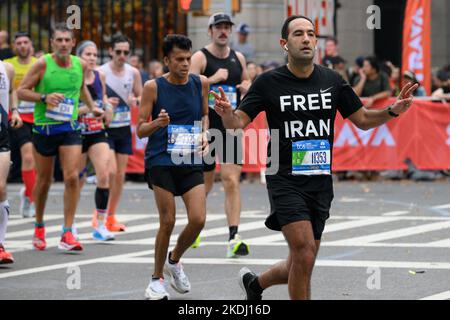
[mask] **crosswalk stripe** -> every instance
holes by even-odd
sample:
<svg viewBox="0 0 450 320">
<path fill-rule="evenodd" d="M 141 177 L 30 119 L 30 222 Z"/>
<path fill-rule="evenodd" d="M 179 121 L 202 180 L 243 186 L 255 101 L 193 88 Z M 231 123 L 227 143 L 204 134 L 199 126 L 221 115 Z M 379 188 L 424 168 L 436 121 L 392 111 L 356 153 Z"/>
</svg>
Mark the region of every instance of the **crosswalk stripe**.
<svg viewBox="0 0 450 320">
<path fill-rule="evenodd" d="M 433 209 L 446 209 L 450 208 L 450 204 L 442 204 L 444 205 L 439 205 L 431 207 Z"/>
<path fill-rule="evenodd" d="M 119 237 L 136 233 L 147 231 L 157 230 L 159 227 L 159 221 L 154 223 L 146 224 L 134 226 L 127 227 L 125 232 L 115 233 L 116 240 Z M 18 251 L 33 250 L 32 245 L 30 240 L 23 240 L 9 241 L 9 240 L 4 243 L 8 248 L 12 248 L 9 251 L 13 253 Z M 92 235 L 89 231 L 89 233 L 80 233 L 78 237 L 82 244 L 95 243 L 99 243 L 100 241 L 93 240 L 91 241 L 84 241 L 88 239 L 92 239 Z M 61 238 L 59 234 L 58 236 L 46 238 L 47 245 L 47 249 L 54 247 L 57 247 Z M 175 226 L 181 226 L 186 225 L 188 221 L 186 217 L 185 219 L 177 219 Z M 210 217 L 209 221 L 213 221 L 222 220 L 226 217 L 216 215 L 217 216 Z M 105 242 L 109 245 L 114 245 L 118 241 L 113 241 Z M 85 223 L 81 223 L 77 226 L 81 227 Z M 129 244 L 133 244 L 134 240 L 130 240 Z"/>
<path fill-rule="evenodd" d="M 450 300 L 450 291 L 446 291 L 444 292 L 443 292 L 429 296 L 419 299 L 421 300 Z"/>
<path fill-rule="evenodd" d="M 369 219 L 355 220 L 344 222 L 328 224 L 325 227 L 324 233 L 327 233 L 339 231 L 356 228 L 364 226 L 375 225 L 375 224 L 386 223 L 400 220 L 400 218 L 394 217 L 390 218 L 382 217 L 374 217 Z M 263 243 L 281 241 L 285 239 L 282 233 L 277 233 L 277 234 L 258 237 L 246 239 L 251 244 Z"/>
<path fill-rule="evenodd" d="M 317 259 L 315 265 L 315 266 L 324 267 L 362 267 L 366 268 L 370 267 L 385 268 L 416 269 L 439 269 L 450 270 L 450 263 L 436 262 L 399 261 L 387 261 L 383 260 L 379 261 L 363 260 L 333 260 Z M 237 259 L 215 258 L 189 258 L 185 257 L 181 260 L 184 265 L 193 264 L 213 265 L 217 264 L 224 265 L 272 265 L 284 260 L 282 259 L 257 259 L 241 258 Z M 127 257 L 125 258 L 112 258 L 108 259 L 107 263 L 120 263 L 153 264 L 153 257 Z"/>
<path fill-rule="evenodd" d="M 434 231 L 446 229 L 450 227 L 450 221 L 443 222 L 439 222 L 422 225 L 413 227 L 403 228 L 385 232 L 377 233 L 369 235 L 344 239 L 330 242 L 331 243 L 341 244 L 364 243 L 374 242 L 387 240 L 409 236 Z"/>
</svg>

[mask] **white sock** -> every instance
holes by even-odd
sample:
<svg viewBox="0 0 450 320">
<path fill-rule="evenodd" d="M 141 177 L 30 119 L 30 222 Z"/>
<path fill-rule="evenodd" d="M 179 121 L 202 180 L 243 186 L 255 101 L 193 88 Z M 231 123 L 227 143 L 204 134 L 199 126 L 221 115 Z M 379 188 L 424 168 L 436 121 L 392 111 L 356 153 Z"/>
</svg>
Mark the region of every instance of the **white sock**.
<svg viewBox="0 0 450 320">
<path fill-rule="evenodd" d="M 9 203 L 7 199 L 6 201 L 2 202 L 0 202 L 0 244 L 4 244 L 6 232 L 8 219 L 9 213 Z"/>
</svg>

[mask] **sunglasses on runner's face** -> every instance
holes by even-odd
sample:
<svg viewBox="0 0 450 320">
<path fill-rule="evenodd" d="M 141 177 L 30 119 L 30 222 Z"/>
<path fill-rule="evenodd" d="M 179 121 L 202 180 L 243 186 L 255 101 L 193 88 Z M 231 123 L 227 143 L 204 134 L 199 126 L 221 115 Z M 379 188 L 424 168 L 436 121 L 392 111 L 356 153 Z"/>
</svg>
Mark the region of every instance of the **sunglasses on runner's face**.
<svg viewBox="0 0 450 320">
<path fill-rule="evenodd" d="M 126 56 L 129 55 L 130 51 L 124 50 L 114 50 L 115 54 L 117 55 L 121 55 L 122 53 Z"/>
</svg>

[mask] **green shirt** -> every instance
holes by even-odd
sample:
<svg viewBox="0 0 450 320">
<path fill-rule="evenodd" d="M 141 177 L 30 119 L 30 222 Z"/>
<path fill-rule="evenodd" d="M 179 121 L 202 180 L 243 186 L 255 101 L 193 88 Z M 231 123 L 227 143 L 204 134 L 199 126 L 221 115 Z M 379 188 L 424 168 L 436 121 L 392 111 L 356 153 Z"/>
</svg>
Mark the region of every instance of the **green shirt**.
<svg viewBox="0 0 450 320">
<path fill-rule="evenodd" d="M 52 58 L 51 54 L 46 54 L 44 57 L 46 64 L 46 70 L 43 77 L 35 89 L 36 92 L 43 94 L 59 93 L 64 94 L 65 99 L 71 99 L 74 105 L 72 115 L 70 121 L 74 121 L 77 120 L 78 114 L 78 107 L 81 89 L 83 81 L 83 71 L 81 62 L 78 57 L 71 55 L 71 68 L 63 68 L 57 65 L 56 61 Z M 59 121 L 46 117 L 47 104 L 41 102 L 37 102 L 35 107 L 34 116 L 34 124 L 38 125 L 60 124 L 64 121 Z"/>
</svg>

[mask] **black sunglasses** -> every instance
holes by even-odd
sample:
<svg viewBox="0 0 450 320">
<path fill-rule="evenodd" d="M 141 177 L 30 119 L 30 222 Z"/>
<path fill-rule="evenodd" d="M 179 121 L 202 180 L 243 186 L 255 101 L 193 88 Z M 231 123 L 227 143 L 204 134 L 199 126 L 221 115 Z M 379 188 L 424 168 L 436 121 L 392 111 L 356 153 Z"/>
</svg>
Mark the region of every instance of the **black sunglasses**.
<svg viewBox="0 0 450 320">
<path fill-rule="evenodd" d="M 114 50 L 115 54 L 117 55 L 121 55 L 122 53 L 126 56 L 129 55 L 130 51 L 126 50 Z"/>
</svg>

